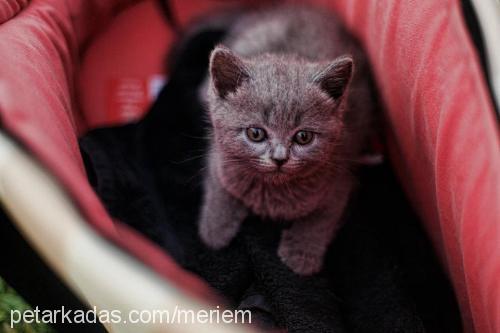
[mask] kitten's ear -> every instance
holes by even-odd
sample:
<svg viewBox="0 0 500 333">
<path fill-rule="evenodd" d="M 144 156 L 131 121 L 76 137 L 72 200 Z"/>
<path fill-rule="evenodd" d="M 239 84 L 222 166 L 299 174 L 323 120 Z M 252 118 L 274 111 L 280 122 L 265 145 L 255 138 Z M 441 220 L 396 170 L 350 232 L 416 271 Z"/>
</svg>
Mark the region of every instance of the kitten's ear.
<svg viewBox="0 0 500 333">
<path fill-rule="evenodd" d="M 353 71 L 353 60 L 351 56 L 346 55 L 338 58 L 328 65 L 314 76 L 313 81 L 319 85 L 329 96 L 335 100 L 341 99 L 351 79 Z"/>
<path fill-rule="evenodd" d="M 210 58 L 210 63 L 209 67 L 211 79 L 217 93 L 221 98 L 225 98 L 227 94 L 236 91 L 243 81 L 249 77 L 248 71 L 242 60 L 226 47 L 218 45 L 212 52 Z"/>
</svg>

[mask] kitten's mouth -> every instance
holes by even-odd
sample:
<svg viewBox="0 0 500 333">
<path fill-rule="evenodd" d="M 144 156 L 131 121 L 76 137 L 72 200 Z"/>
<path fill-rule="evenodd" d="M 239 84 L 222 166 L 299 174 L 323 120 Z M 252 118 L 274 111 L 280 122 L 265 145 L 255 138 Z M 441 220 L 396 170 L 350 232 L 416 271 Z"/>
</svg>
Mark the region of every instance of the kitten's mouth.
<svg viewBox="0 0 500 333">
<path fill-rule="evenodd" d="M 262 173 L 265 179 L 269 180 L 268 181 L 281 183 L 288 180 L 292 177 L 291 173 L 286 170 L 288 169 L 281 167 L 283 166 L 277 166 L 272 168 L 271 168 L 264 171 Z"/>
<path fill-rule="evenodd" d="M 283 167 L 281 166 L 273 166 L 264 169 L 263 172 L 267 174 L 285 174 L 287 173 Z"/>
<path fill-rule="evenodd" d="M 284 173 L 284 167 L 282 166 L 275 166 L 273 169 L 274 172 L 279 173 Z"/>
<path fill-rule="evenodd" d="M 281 170 L 277 170 L 269 175 L 269 182 L 277 184 L 281 184 L 284 183 L 289 182 L 292 177 L 292 175 L 288 173 L 286 173 Z"/>
<path fill-rule="evenodd" d="M 291 178 L 296 171 L 286 165 L 267 165 L 257 165 L 256 168 L 257 170 L 265 179 L 275 181 L 281 182 L 290 178 Z"/>
</svg>

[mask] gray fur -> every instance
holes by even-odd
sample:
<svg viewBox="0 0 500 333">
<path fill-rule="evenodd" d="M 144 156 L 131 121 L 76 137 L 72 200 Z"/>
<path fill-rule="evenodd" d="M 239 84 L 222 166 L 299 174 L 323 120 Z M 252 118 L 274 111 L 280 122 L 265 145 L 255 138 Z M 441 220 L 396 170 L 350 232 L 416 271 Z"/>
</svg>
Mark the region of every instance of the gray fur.
<svg viewBox="0 0 500 333">
<path fill-rule="evenodd" d="M 357 158 L 365 142 L 374 105 L 365 57 L 352 37 L 345 32 L 336 18 L 317 8 L 282 6 L 248 14 L 237 23 L 222 46 L 215 47 L 210 59 L 210 73 L 202 93 L 207 103 L 210 120 L 213 126 L 203 205 L 199 223 L 200 236 L 207 245 L 216 249 L 226 246 L 236 234 L 242 221 L 251 212 L 262 217 L 293 222 L 291 227 L 283 232 L 278 254 L 284 263 L 298 274 L 309 275 L 321 269 L 324 254 L 339 225 L 354 184 L 351 172 L 352 161 Z M 248 139 L 245 132 L 248 127 L 258 127 L 267 130 L 268 138 L 259 144 Z M 293 141 L 293 137 L 300 129 L 316 133 L 311 144 L 300 145 Z M 282 165 L 275 164 L 278 159 Z"/>
</svg>

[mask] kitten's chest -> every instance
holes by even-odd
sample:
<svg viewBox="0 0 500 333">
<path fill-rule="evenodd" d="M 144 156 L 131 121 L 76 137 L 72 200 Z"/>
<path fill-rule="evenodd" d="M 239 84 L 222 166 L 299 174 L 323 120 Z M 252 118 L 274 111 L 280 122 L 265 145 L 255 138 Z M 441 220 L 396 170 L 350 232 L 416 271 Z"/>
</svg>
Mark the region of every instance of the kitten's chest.
<svg viewBox="0 0 500 333">
<path fill-rule="evenodd" d="M 240 200 L 255 214 L 259 216 L 276 220 L 291 220 L 305 216 L 316 210 L 323 201 L 328 191 L 324 182 L 314 179 L 305 179 L 298 181 L 292 181 L 280 184 L 266 182 L 257 178 L 245 177 L 239 177 L 237 182 L 233 181 L 228 181 L 227 177 L 222 176 L 222 182 L 224 187 L 234 196 Z"/>
</svg>

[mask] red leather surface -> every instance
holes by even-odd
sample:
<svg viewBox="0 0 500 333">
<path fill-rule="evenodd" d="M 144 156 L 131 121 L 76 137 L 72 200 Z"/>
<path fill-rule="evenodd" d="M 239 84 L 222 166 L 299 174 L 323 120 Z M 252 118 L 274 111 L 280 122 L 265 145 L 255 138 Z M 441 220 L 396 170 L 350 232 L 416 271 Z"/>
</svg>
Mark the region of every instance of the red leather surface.
<svg viewBox="0 0 500 333">
<path fill-rule="evenodd" d="M 387 118 L 393 139 L 390 158 L 397 167 L 400 178 L 428 231 L 456 289 L 468 331 L 485 332 L 500 332 L 500 151 L 498 129 L 475 53 L 461 17 L 458 0 L 433 1 L 311 0 L 335 10 L 360 38 L 370 55 L 379 88 L 387 108 Z M 172 36 L 147 4 L 140 4 L 129 8 L 132 12 L 114 16 L 130 0 L 33 0 L 30 5 L 14 18 L 0 26 L 0 113 L 3 126 L 29 148 L 63 184 L 89 222 L 100 232 L 122 246 L 164 276 L 200 295 L 211 295 L 206 285 L 177 267 L 168 256 L 141 237 L 120 224 L 111 220 L 87 183 L 76 143 L 76 133 L 101 122 L 114 121 L 101 116 L 106 113 L 105 81 L 112 78 L 145 77 L 161 72 L 161 56 Z M 221 1 L 175 0 L 174 6 L 178 20 L 184 24 L 191 18 L 217 5 Z M 136 42 L 146 60 L 140 65 L 137 61 L 141 53 L 131 49 Z M 165 38 L 156 45 L 153 38 Z M 93 84 L 105 88 L 92 90 Z M 113 20 L 111 27 L 103 25 Z M 83 63 L 78 57 L 84 53 Z M 76 90 L 83 92 L 76 97 Z"/>
</svg>

